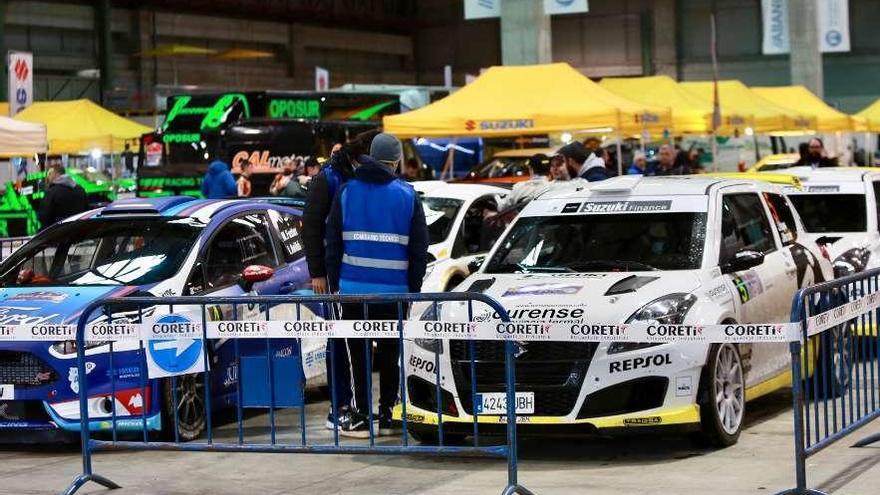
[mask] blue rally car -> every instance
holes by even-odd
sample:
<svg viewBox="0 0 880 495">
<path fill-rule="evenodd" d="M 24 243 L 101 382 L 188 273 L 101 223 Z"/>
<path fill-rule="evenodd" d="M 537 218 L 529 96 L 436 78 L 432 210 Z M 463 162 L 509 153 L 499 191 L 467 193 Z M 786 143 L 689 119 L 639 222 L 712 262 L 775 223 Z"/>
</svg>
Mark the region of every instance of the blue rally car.
<svg viewBox="0 0 880 495">
<path fill-rule="evenodd" d="M 101 297 L 202 295 L 285 294 L 308 290 L 310 283 L 300 237 L 301 209 L 257 200 L 196 200 L 186 197 L 121 200 L 68 219 L 45 230 L 0 264 L 0 325 L 74 324 L 86 305 Z M 107 342 L 88 342 L 86 370 L 89 382 L 89 407 L 92 430 L 109 429 L 114 407 L 118 430 L 140 430 L 145 418 L 149 431 L 168 431 L 176 413 L 182 441 L 197 438 L 206 428 L 205 380 L 194 374 L 176 379 L 178 408 L 172 402 L 171 380 L 145 377 L 144 356 L 139 343 L 115 343 L 111 371 Z M 79 388 L 75 342 L 5 342 L 0 342 L 0 431 L 17 440 L 25 439 L 25 429 L 51 437 L 80 428 L 78 398 Z M 277 375 L 288 381 L 276 384 L 275 406 L 297 405 L 304 367 L 309 377 L 309 367 L 323 366 L 323 349 L 304 356 L 307 363 L 300 363 L 296 340 L 271 340 L 268 353 L 265 339 L 247 339 L 239 343 L 239 360 L 224 341 L 212 341 L 209 347 L 211 399 L 215 409 L 236 405 L 239 396 L 238 383 L 241 376 L 243 407 L 266 407 L 266 354 L 272 354 Z M 243 279 L 243 269 L 256 265 L 272 269 L 260 271 L 269 278 L 252 284 Z M 264 308 L 238 307 L 236 319 L 265 318 Z M 209 319 L 232 319 L 232 307 L 215 306 L 208 309 Z M 287 305 L 270 308 L 272 318 L 292 316 L 275 312 L 291 311 Z M 112 308 L 90 318 L 119 318 Z M 316 317 L 316 309 L 301 307 L 301 318 Z"/>
</svg>

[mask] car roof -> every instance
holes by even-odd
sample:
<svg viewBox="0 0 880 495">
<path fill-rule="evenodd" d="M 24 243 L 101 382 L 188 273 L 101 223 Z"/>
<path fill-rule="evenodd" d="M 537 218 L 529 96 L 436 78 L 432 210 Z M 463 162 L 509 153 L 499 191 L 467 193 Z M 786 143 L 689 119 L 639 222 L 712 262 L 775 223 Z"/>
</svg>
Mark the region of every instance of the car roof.
<svg viewBox="0 0 880 495">
<path fill-rule="evenodd" d="M 494 154 L 491 158 L 496 158 L 498 157 L 503 158 L 507 157 L 508 158 L 513 157 L 528 158 L 536 154 L 544 154 L 550 156 L 556 154 L 558 148 L 554 147 L 550 147 L 548 148 L 528 148 L 508 150 L 500 151 Z"/>
<path fill-rule="evenodd" d="M 197 199 L 187 196 L 172 196 L 155 198 L 128 198 L 115 201 L 103 207 L 95 209 L 67 218 L 65 222 L 98 218 L 121 218 L 144 217 L 189 217 L 194 218 L 204 223 L 210 222 L 213 218 L 221 216 L 226 217 L 257 207 L 262 210 L 271 209 L 287 211 L 294 214 L 301 214 L 300 210 L 286 205 L 269 202 L 259 198 L 255 199 L 227 199 L 221 200 Z"/>
<path fill-rule="evenodd" d="M 773 171 L 774 174 L 787 174 L 797 176 L 801 182 L 827 182 L 831 183 L 844 182 L 862 182 L 866 174 L 875 174 L 880 172 L 880 169 L 872 167 L 836 167 L 814 168 L 807 166 L 798 166 L 780 170 Z"/>
<path fill-rule="evenodd" d="M 599 195 L 636 196 L 708 195 L 710 187 L 743 184 L 759 185 L 771 189 L 770 185 L 764 182 L 758 181 L 725 179 L 706 175 L 647 177 L 636 175 L 614 177 L 600 182 L 587 182 L 583 180 L 570 181 L 564 186 L 552 188 L 540 196 L 539 200 L 570 199 L 579 199 Z"/>
<path fill-rule="evenodd" d="M 448 183 L 441 181 L 423 181 L 412 183 L 413 187 L 425 197 L 430 197 L 449 198 L 463 200 L 467 201 L 488 194 L 507 194 L 511 191 L 505 188 L 484 184 L 456 183 Z"/>
</svg>

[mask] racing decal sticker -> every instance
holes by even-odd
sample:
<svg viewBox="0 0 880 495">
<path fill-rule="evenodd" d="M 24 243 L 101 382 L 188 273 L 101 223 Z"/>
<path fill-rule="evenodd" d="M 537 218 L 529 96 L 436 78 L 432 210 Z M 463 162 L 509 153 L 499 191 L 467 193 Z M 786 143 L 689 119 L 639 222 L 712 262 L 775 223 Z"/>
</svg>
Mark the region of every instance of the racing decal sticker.
<svg viewBox="0 0 880 495">
<path fill-rule="evenodd" d="M 501 297 L 516 296 L 558 295 L 572 295 L 576 294 L 582 289 L 583 285 L 551 284 L 538 284 L 518 287 L 512 287 L 506 290 Z"/>
<path fill-rule="evenodd" d="M 746 303 L 762 293 L 764 290 L 763 284 L 757 272 L 753 270 L 749 270 L 740 274 L 737 274 L 732 277 L 733 283 L 737 290 L 742 303 Z"/>
<path fill-rule="evenodd" d="M 676 397 L 690 397 L 693 393 L 692 380 L 692 376 L 676 376 L 675 379 L 675 383 Z"/>
<path fill-rule="evenodd" d="M 581 203 L 568 203 L 563 206 L 561 213 L 565 214 L 570 213 L 577 213 L 581 206 Z"/>
<path fill-rule="evenodd" d="M 409 361 L 409 369 L 413 371 L 423 371 L 432 375 L 435 371 L 435 362 L 430 360 L 423 359 L 420 357 L 415 355 L 411 355 Z"/>
<path fill-rule="evenodd" d="M 586 213 L 627 213 L 668 211 L 672 209 L 672 200 L 656 200 L 654 201 L 594 201 L 584 202 L 579 212 Z"/>
<path fill-rule="evenodd" d="M 528 305 L 508 307 L 508 316 L 512 321 L 521 320 L 535 320 L 547 323 L 571 323 L 578 322 L 586 316 L 586 312 L 584 307 L 580 305 L 565 305 L 537 304 L 535 305 Z M 493 311 L 485 310 L 481 313 L 474 315 L 474 322 L 480 322 L 496 321 L 500 320 L 500 315 Z"/>
<path fill-rule="evenodd" d="M 60 292 L 46 291 L 37 291 L 35 292 L 20 293 L 6 299 L 6 301 L 47 301 L 55 303 L 59 303 L 67 299 L 68 294 Z"/>
<path fill-rule="evenodd" d="M 537 278 L 541 279 L 552 278 L 562 278 L 585 279 L 597 279 L 606 278 L 608 275 L 604 273 L 572 273 L 560 272 L 558 273 L 525 274 L 517 277 L 517 280 L 527 280 Z"/>
<path fill-rule="evenodd" d="M 790 253 L 797 269 L 797 287 L 802 288 L 809 285 L 826 281 L 825 280 L 818 260 L 812 252 L 804 246 L 798 243 L 794 243 L 790 248 Z M 806 276 L 809 271 L 812 275 L 812 281 L 807 280 Z"/>
<path fill-rule="evenodd" d="M 705 293 L 706 297 L 714 301 L 724 300 L 725 301 L 730 299 L 731 295 L 729 290 L 726 285 L 721 285 L 708 290 Z"/>
<path fill-rule="evenodd" d="M 39 312 L 42 308 L 33 306 L 0 306 L 0 325 L 35 325 L 40 324 L 54 320 L 61 316 L 57 313 L 44 316 L 41 315 L 27 314 L 31 312 Z"/>
<path fill-rule="evenodd" d="M 79 393 L 78 372 L 78 367 L 70 367 L 68 374 L 68 379 L 72 392 Z M 86 375 L 90 374 L 96 367 L 96 363 L 92 362 L 86 362 L 85 365 Z"/>
<path fill-rule="evenodd" d="M 836 185 L 827 185 L 809 186 L 806 187 L 806 191 L 812 193 L 835 193 L 840 192 L 840 186 Z"/>
<path fill-rule="evenodd" d="M 664 367 L 672 364 L 671 355 L 668 353 L 663 353 L 641 357 L 637 357 L 609 362 L 609 373 L 612 374 L 616 373 L 636 370 L 655 369 Z"/>
<path fill-rule="evenodd" d="M 629 418 L 625 418 L 623 421 L 624 426 L 640 426 L 657 425 L 662 423 L 662 418 L 658 416 L 650 416 L 652 417 Z"/>
<path fill-rule="evenodd" d="M 15 400 L 14 385 L 10 384 L 0 384 L 0 400 Z"/>
</svg>

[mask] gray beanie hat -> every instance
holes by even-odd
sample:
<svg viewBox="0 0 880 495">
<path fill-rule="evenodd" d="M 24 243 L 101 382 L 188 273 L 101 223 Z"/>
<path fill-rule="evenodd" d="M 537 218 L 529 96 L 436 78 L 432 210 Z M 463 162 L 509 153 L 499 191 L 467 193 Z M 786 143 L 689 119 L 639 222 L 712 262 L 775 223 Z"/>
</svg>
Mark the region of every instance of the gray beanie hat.
<svg viewBox="0 0 880 495">
<path fill-rule="evenodd" d="M 395 165 L 401 160 L 402 152 L 401 142 L 395 137 L 389 134 L 381 133 L 376 135 L 371 144 L 370 149 L 370 156 L 375 160 L 391 165 Z"/>
</svg>

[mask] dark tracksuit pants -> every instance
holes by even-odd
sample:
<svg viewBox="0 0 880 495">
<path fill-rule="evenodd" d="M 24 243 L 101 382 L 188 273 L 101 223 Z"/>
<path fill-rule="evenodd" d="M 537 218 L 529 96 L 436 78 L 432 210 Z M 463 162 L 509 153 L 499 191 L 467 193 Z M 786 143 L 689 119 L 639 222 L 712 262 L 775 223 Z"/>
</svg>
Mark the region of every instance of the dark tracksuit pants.
<svg viewBox="0 0 880 495">
<path fill-rule="evenodd" d="M 399 389 L 399 359 L 400 343 L 398 339 L 375 339 L 377 351 L 372 363 L 378 368 L 380 377 L 380 394 L 378 402 L 380 411 L 392 409 L 397 401 Z M 372 371 L 367 369 L 367 352 L 372 352 L 373 339 L 346 339 L 353 393 L 352 408 L 366 416 L 372 407 L 368 400 L 368 374 Z M 370 304 L 364 316 L 364 304 L 341 304 L 343 319 L 350 320 L 398 320 L 397 304 Z"/>
<path fill-rule="evenodd" d="M 335 398 L 335 405 L 336 409 L 350 405 L 352 396 L 352 391 L 347 349 L 345 339 L 339 338 L 330 338 L 327 345 L 326 360 L 327 377 L 329 386 L 332 388 L 331 394 L 331 402 Z M 327 305 L 331 320 L 342 319 L 337 313 L 339 306 L 332 304 Z"/>
</svg>

